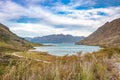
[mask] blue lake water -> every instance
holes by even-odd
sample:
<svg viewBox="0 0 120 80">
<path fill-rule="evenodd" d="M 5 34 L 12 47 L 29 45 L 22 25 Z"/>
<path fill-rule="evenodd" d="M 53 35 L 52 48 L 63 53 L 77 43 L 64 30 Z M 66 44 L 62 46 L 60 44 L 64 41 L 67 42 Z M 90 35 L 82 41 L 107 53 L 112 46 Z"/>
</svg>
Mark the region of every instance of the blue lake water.
<svg viewBox="0 0 120 80">
<path fill-rule="evenodd" d="M 35 51 L 49 52 L 48 53 L 50 54 L 59 56 L 63 56 L 67 54 L 71 55 L 72 54 L 76 54 L 78 52 L 82 51 L 83 53 L 90 52 L 98 51 L 100 48 L 99 46 L 94 46 L 80 45 L 76 45 L 73 43 L 59 43 L 55 44 L 51 43 L 52 44 L 45 44 L 48 45 L 54 45 L 52 46 L 47 46 L 39 47 L 35 47 Z"/>
</svg>

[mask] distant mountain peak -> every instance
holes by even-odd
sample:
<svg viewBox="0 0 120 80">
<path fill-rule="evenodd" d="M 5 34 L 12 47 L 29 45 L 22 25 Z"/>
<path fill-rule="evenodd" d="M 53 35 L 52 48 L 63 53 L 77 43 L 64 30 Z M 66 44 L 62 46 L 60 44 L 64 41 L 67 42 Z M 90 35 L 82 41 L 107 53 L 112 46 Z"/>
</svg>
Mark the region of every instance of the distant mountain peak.
<svg viewBox="0 0 120 80">
<path fill-rule="evenodd" d="M 27 40 L 34 42 L 45 43 L 74 43 L 78 41 L 83 39 L 85 37 L 81 36 L 74 36 L 67 34 L 68 35 L 60 34 L 51 34 L 53 35 L 48 35 L 40 37 L 31 38 L 29 37 L 30 38 L 26 37 L 26 41 Z"/>
</svg>

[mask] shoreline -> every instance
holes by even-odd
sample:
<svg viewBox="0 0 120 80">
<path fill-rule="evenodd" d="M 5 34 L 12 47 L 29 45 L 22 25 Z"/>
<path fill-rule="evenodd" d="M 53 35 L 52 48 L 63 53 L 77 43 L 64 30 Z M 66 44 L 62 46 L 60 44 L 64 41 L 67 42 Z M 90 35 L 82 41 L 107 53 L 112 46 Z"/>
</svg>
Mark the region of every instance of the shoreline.
<svg viewBox="0 0 120 80">
<path fill-rule="evenodd" d="M 80 52 L 82 52 L 82 54 L 90 53 L 98 51 L 101 49 L 102 49 L 102 48 L 98 46 L 94 46 L 82 45 L 78 46 L 74 44 L 70 45 L 72 44 L 65 45 L 64 47 L 64 45 L 59 43 L 60 44 L 57 44 L 53 45 L 57 47 L 53 47 L 47 46 L 49 47 L 45 46 L 35 46 L 34 49 L 27 50 L 29 51 L 33 51 L 42 52 L 46 52 L 51 55 L 58 56 L 71 55 L 75 55 Z M 73 48 L 72 49 L 72 50 L 69 49 Z M 59 52 L 54 52 L 57 51 Z"/>
</svg>

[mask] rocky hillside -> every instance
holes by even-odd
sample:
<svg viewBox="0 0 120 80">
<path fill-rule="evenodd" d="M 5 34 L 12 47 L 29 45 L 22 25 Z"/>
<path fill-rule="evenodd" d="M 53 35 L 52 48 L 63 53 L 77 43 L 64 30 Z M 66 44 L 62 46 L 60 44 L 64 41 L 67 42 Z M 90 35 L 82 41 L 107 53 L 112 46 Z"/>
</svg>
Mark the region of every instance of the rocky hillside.
<svg viewBox="0 0 120 80">
<path fill-rule="evenodd" d="M 78 41 L 83 39 L 85 37 L 81 36 L 80 37 L 78 36 L 66 35 L 62 34 L 58 34 L 56 35 L 50 35 L 41 37 L 37 37 L 33 38 L 27 37 L 25 39 L 32 42 L 45 43 L 73 43 L 78 42 Z"/>
<path fill-rule="evenodd" d="M 104 25 L 99 28 L 93 33 L 89 36 L 81 41 L 80 41 L 77 43 L 76 44 L 90 45 L 94 45 L 109 46 L 120 46 L 120 18 L 118 19 L 116 19 L 110 22 L 105 23 Z"/>
<path fill-rule="evenodd" d="M 21 51 L 26 50 L 30 48 L 32 48 L 32 44 L 22 38 L 19 37 L 10 31 L 9 28 L 2 24 L 0 24 L 0 52 L 7 51 L 12 51 L 10 50 L 17 51 Z"/>
</svg>

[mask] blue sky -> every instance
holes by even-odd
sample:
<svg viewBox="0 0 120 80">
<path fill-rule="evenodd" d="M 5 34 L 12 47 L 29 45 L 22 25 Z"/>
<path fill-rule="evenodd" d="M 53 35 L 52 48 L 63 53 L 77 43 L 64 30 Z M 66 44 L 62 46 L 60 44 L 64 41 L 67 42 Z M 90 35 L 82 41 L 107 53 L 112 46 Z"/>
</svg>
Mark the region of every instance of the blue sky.
<svg viewBox="0 0 120 80">
<path fill-rule="evenodd" d="M 0 0 L 0 22 L 8 26 L 12 32 L 13 32 L 22 37 L 32 37 L 48 35 L 53 34 L 70 34 L 76 36 L 87 36 L 93 32 L 99 27 L 108 21 L 110 21 L 117 18 L 120 18 L 120 0 Z"/>
</svg>

